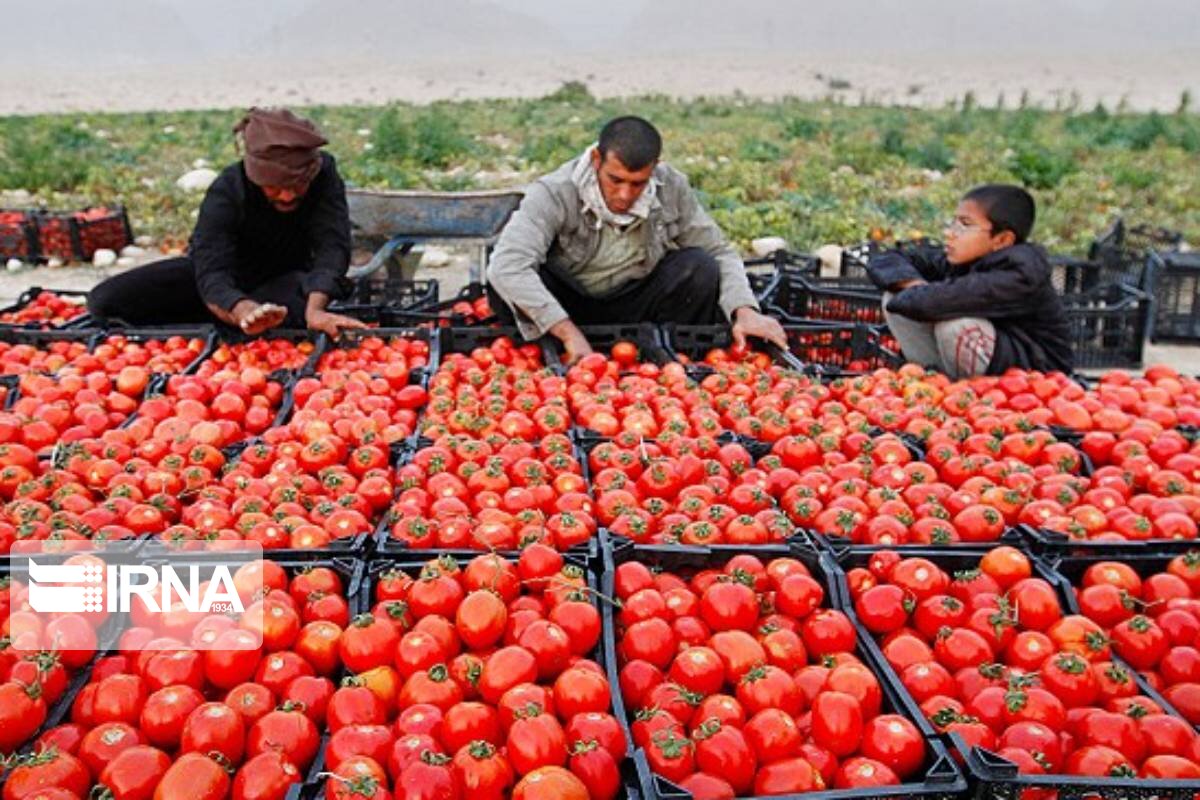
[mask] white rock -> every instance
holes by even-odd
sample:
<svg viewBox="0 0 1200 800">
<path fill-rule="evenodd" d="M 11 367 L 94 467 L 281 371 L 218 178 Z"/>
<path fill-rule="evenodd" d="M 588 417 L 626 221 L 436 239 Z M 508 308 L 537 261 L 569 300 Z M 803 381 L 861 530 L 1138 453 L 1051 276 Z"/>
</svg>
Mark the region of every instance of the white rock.
<svg viewBox="0 0 1200 800">
<path fill-rule="evenodd" d="M 210 165 L 207 159 L 202 158 L 198 158 L 194 160 L 192 165 L 194 169 L 201 169 L 209 167 Z"/>
<path fill-rule="evenodd" d="M 111 134 L 107 130 L 103 129 L 97 129 L 94 134 L 98 138 L 105 140 L 109 138 Z"/>
<path fill-rule="evenodd" d="M 940 170 L 932 169 L 923 169 L 923 175 L 929 182 L 937 182 L 943 179 L 944 175 Z"/>
<path fill-rule="evenodd" d="M 144 248 L 136 245 L 128 245 L 120 251 L 120 257 L 137 258 L 143 256 L 146 252 Z"/>
<path fill-rule="evenodd" d="M 144 248 L 150 248 L 154 243 L 154 237 L 144 234 L 136 237 L 134 241 L 137 246 Z"/>
<path fill-rule="evenodd" d="M 835 172 L 842 175 L 851 175 L 856 174 L 854 168 L 847 164 L 843 164 L 838 167 Z"/>
<path fill-rule="evenodd" d="M 13 189 L 4 192 L 6 198 L 15 204 L 22 203 L 28 201 L 32 196 L 30 192 L 24 189 Z"/>
<path fill-rule="evenodd" d="M 821 277 L 834 277 L 840 275 L 843 252 L 843 248 L 837 245 L 829 244 L 818 248 L 815 253 L 820 262 L 819 273 Z"/>
<path fill-rule="evenodd" d="M 173 125 L 167 125 L 162 128 L 162 133 L 168 135 L 172 134 L 176 132 L 176 127 Z"/>
<path fill-rule="evenodd" d="M 369 151 L 374 149 L 374 145 L 370 142 L 363 143 L 363 151 Z"/>
<path fill-rule="evenodd" d="M 137 262 L 136 258 L 128 257 L 121 257 L 116 259 L 115 265 L 122 268 L 127 268 L 135 266 Z"/>
<path fill-rule="evenodd" d="M 113 265 L 117 260 L 117 255 L 113 250 L 103 248 L 95 251 L 92 261 L 93 265 L 97 267 L 105 267 Z"/>
<path fill-rule="evenodd" d="M 753 239 L 751 243 L 751 249 L 756 256 L 765 257 L 770 255 L 777 251 L 788 249 L 788 243 L 784 238 L 776 236 L 770 236 Z"/>
<path fill-rule="evenodd" d="M 24 265 L 20 259 L 12 258 L 6 262 L 6 269 L 9 271 L 19 271 Z"/>
<path fill-rule="evenodd" d="M 217 177 L 217 173 L 213 170 L 209 168 L 197 168 L 182 175 L 176 182 L 177 187 L 186 191 L 203 191 L 207 189 Z"/>
<path fill-rule="evenodd" d="M 425 249 L 420 258 L 419 267 L 424 268 L 436 269 L 445 267 L 449 265 L 451 261 L 451 255 L 446 251 L 440 248 L 430 246 Z"/>
<path fill-rule="evenodd" d="M 48 259 L 46 266 L 51 269 L 62 268 L 66 263 L 59 257 L 55 256 Z"/>
<path fill-rule="evenodd" d="M 356 130 L 356 134 L 361 137 L 366 137 L 371 135 L 371 129 L 367 128 L 360 128 Z"/>
<path fill-rule="evenodd" d="M 923 191 L 922 186 L 910 185 L 901 188 L 898 192 L 898 196 L 905 199 L 909 199 L 917 197 L 921 195 Z"/>
</svg>

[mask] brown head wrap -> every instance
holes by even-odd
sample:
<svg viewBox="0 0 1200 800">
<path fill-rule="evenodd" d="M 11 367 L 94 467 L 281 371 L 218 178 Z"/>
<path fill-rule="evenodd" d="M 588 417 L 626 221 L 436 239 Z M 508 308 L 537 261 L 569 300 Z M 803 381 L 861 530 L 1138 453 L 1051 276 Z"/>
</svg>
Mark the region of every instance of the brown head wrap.
<svg viewBox="0 0 1200 800">
<path fill-rule="evenodd" d="M 328 143 L 313 123 L 285 109 L 268 109 L 252 108 L 234 128 L 235 137 L 240 134 L 244 145 L 244 163 L 247 176 L 257 185 L 297 189 L 305 189 L 319 171 L 321 163 L 319 148 Z"/>
</svg>

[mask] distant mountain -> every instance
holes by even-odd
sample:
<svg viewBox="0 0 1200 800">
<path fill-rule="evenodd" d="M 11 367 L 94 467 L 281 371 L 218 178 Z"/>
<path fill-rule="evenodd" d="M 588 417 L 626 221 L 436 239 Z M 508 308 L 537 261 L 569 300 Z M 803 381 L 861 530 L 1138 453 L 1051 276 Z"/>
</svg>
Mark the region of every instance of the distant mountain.
<svg viewBox="0 0 1200 800">
<path fill-rule="evenodd" d="M 166 61 L 181 61 L 202 55 L 204 50 L 201 39 L 175 10 L 156 0 L 117 0 L 109 3 L 92 0 L 38 0 L 34 2 L 14 2 L 5 2 L 0 26 L 5 44 L 0 49 L 0 65 L 10 66 L 21 65 L 35 70 L 39 63 L 59 65 L 99 65 L 125 66 Z"/>
<path fill-rule="evenodd" d="M 562 36 L 544 22 L 523 13 L 487 2 L 468 0 L 314 0 L 289 19 L 280 19 L 259 37 L 257 44 L 265 52 L 282 57 L 327 56 L 369 56 L 401 60 L 408 54 L 442 54 L 450 58 L 459 53 L 474 55 L 495 52 L 542 52 L 563 48 Z"/>
<path fill-rule="evenodd" d="M 894 53 L 931 50 L 968 52 L 977 48 L 992 57 L 1005 48 L 1026 52 L 1042 48 L 1073 52 L 1112 50 L 1113 55 L 1169 47 L 1200 48 L 1200 19 L 1195 0 L 1009 0 L 860 0 L 746 0 L 700 3 L 695 0 L 647 0 L 629 24 L 625 38 L 635 44 L 681 51 L 709 48 L 774 48 L 804 52 L 852 52 L 857 49 Z"/>
</svg>

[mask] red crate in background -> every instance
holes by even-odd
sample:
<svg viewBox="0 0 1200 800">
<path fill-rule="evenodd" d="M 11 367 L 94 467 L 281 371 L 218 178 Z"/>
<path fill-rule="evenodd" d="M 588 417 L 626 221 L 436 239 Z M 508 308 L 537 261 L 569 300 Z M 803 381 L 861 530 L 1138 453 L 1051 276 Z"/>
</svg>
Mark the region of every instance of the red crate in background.
<svg viewBox="0 0 1200 800">
<path fill-rule="evenodd" d="M 5 260 L 15 258 L 25 261 L 31 261 L 37 258 L 38 254 L 37 232 L 31 213 L 23 210 L 0 210 L 0 259 Z"/>
</svg>

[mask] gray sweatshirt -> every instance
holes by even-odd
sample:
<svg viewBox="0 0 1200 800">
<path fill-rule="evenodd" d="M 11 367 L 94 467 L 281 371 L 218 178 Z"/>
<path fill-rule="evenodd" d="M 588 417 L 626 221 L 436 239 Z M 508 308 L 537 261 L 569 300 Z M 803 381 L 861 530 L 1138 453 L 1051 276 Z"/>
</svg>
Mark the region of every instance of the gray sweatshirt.
<svg viewBox="0 0 1200 800">
<path fill-rule="evenodd" d="M 502 232 L 488 267 L 488 281 L 514 310 L 521 333 L 529 340 L 545 334 L 550 327 L 569 317 L 561 305 L 545 287 L 538 274 L 539 268 L 551 259 L 578 277 L 594 263 L 601 245 L 604 222 L 584 203 L 575 176 L 579 159 L 574 159 L 550 174 L 539 179 L 527 188 L 523 201 Z M 630 265 L 622 276 L 605 275 L 605 285 L 616 286 L 648 276 L 668 251 L 690 247 L 702 248 L 717 260 L 720 272 L 719 304 L 728 318 L 740 306 L 759 307 L 748 281 L 742 259 L 699 203 L 684 174 L 662 162 L 654 169 L 655 190 L 646 220 L 638 226 L 645 237 L 645 260 Z"/>
</svg>

